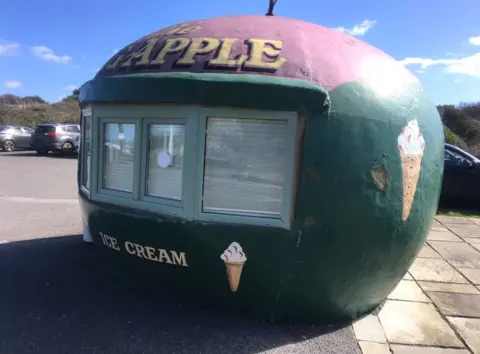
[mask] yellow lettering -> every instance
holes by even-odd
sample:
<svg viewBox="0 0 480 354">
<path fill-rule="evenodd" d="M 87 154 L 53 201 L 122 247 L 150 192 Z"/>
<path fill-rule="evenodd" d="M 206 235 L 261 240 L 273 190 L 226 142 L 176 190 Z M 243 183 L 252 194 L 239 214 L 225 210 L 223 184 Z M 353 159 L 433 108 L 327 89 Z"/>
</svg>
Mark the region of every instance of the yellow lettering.
<svg viewBox="0 0 480 354">
<path fill-rule="evenodd" d="M 169 264 L 173 264 L 173 263 L 170 258 L 167 252 L 163 249 L 159 249 L 159 262 L 165 262 Z"/>
<path fill-rule="evenodd" d="M 180 26 L 178 30 L 175 30 L 175 32 L 171 34 L 189 34 L 201 28 L 202 27 L 198 26 L 187 25 L 185 26 Z"/>
<path fill-rule="evenodd" d="M 183 50 L 189 45 L 191 39 L 185 38 L 170 38 L 165 41 L 162 48 L 154 60 L 152 60 L 150 64 L 164 64 L 165 62 L 164 58 L 168 54 L 181 52 Z"/>
<path fill-rule="evenodd" d="M 286 62 L 286 58 L 280 56 L 283 44 L 282 41 L 276 40 L 248 39 L 247 42 L 251 46 L 250 51 L 250 55 L 249 59 L 245 62 L 244 66 L 252 68 L 278 69 Z M 269 62 L 264 62 L 263 59 L 263 55 L 275 60 Z"/>
<path fill-rule="evenodd" d="M 231 67 L 238 67 L 242 65 L 249 57 L 243 54 L 237 59 L 231 59 L 230 56 L 233 46 L 237 40 L 236 38 L 223 38 L 221 46 L 219 51 L 217 55 L 213 59 L 208 62 L 208 65 L 212 66 Z"/>
<path fill-rule="evenodd" d="M 142 46 L 138 51 L 134 52 L 128 54 L 127 59 L 123 62 L 121 66 L 124 67 L 128 67 L 132 64 L 132 60 L 135 59 L 141 59 L 135 63 L 135 66 L 142 65 L 147 65 L 149 62 L 149 57 L 158 39 L 154 37 L 155 38 L 148 39 Z"/>
<path fill-rule="evenodd" d="M 186 267 L 188 267 L 186 260 L 185 253 L 181 251 L 179 255 L 176 251 L 170 251 L 171 256 L 173 260 L 173 263 L 179 265 Z"/>
<path fill-rule="evenodd" d="M 136 244 L 134 244 L 135 250 L 136 250 L 136 254 L 138 257 L 142 257 L 146 259 L 148 259 L 149 258 L 145 255 L 145 251 L 143 246 Z"/>
<path fill-rule="evenodd" d="M 158 259 L 155 254 L 155 249 L 152 247 L 150 247 L 146 246 L 145 249 L 147 253 L 148 257 L 148 259 L 155 261 L 158 261 Z"/>
<path fill-rule="evenodd" d="M 118 64 L 124 59 L 126 53 L 131 50 L 134 45 L 133 43 L 132 45 L 131 45 L 123 50 L 112 58 L 106 63 L 104 67 L 106 70 L 110 70 L 115 69 Z"/>
<path fill-rule="evenodd" d="M 200 54 L 206 54 L 211 52 L 217 49 L 220 45 L 220 40 L 215 38 L 193 38 L 189 47 L 181 59 L 177 60 L 177 64 L 186 65 L 193 65 L 195 61 L 195 55 Z"/>
<path fill-rule="evenodd" d="M 133 248 L 134 247 L 132 243 L 128 241 L 126 241 L 124 245 L 126 250 L 129 254 L 135 255 L 136 252 L 135 251 Z M 130 248 L 131 246 L 132 248 L 132 249 Z"/>
</svg>

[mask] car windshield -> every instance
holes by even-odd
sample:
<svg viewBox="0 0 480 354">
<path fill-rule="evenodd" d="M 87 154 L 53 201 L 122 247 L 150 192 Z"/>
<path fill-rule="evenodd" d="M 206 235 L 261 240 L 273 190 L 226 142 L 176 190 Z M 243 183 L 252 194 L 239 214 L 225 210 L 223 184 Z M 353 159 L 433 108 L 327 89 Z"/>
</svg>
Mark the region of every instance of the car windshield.
<svg viewBox="0 0 480 354">
<path fill-rule="evenodd" d="M 11 128 L 7 126 L 0 126 L 0 132 L 5 132 L 9 130 Z"/>
</svg>

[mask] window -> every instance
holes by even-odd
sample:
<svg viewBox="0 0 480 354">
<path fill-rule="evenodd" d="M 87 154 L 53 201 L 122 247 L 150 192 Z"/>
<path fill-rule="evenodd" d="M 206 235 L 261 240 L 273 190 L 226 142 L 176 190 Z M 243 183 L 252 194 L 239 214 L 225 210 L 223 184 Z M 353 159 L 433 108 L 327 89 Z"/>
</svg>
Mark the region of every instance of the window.
<svg viewBox="0 0 480 354">
<path fill-rule="evenodd" d="M 285 158 L 287 151 L 287 120 L 236 119 L 207 117 L 204 172 L 203 177 L 203 196 L 202 211 L 211 213 L 265 216 L 279 218 L 282 212 L 284 183 L 285 179 Z"/>
<path fill-rule="evenodd" d="M 177 124 L 147 124 L 148 144 L 148 152 L 146 190 L 146 195 L 149 196 L 178 200 L 182 200 L 183 165 L 184 157 L 185 135 L 185 126 Z"/>
<path fill-rule="evenodd" d="M 21 128 L 23 133 L 30 134 L 34 132 L 34 130 L 30 128 L 23 127 Z"/>
<path fill-rule="evenodd" d="M 292 112 L 255 111 L 236 109 L 213 109 L 190 106 L 179 107 L 159 105 L 147 107 L 125 106 L 121 108 L 102 106 L 92 108 L 93 117 L 85 115 L 82 145 L 85 153 L 83 165 L 94 166 L 92 198 L 100 201 L 177 216 L 190 220 L 229 222 L 290 228 L 292 217 L 293 182 L 295 175 L 295 160 L 297 145 L 297 114 Z M 88 185 L 89 169 L 84 167 L 84 185 Z M 89 138 L 94 145 L 87 147 Z"/>
<path fill-rule="evenodd" d="M 49 126 L 41 125 L 36 127 L 35 134 L 46 134 L 57 131 L 55 126 Z"/>
<path fill-rule="evenodd" d="M 67 126 L 67 132 L 80 133 L 80 130 L 78 126 Z"/>
<path fill-rule="evenodd" d="M 103 183 L 102 188 L 112 190 L 131 193 L 133 192 L 134 158 L 135 152 L 135 124 L 117 123 L 103 123 L 103 152 L 104 160 Z"/>
<path fill-rule="evenodd" d="M 80 151 L 82 162 L 82 186 L 88 190 L 90 189 L 91 169 L 91 152 L 92 130 L 92 116 L 90 110 L 84 110 L 82 113 L 82 127 L 83 133 L 81 144 Z"/>
</svg>

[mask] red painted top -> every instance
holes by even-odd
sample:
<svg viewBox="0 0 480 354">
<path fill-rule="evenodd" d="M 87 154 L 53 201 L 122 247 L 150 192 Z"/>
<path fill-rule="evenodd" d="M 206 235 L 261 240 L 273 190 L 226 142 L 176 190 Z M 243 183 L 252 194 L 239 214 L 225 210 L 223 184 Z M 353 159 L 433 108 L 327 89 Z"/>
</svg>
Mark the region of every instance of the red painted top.
<svg viewBox="0 0 480 354">
<path fill-rule="evenodd" d="M 128 46 L 111 58 L 96 76 L 103 76 L 142 72 L 170 72 L 174 71 L 195 72 L 217 72 L 235 74 L 257 74 L 299 79 L 319 84 L 328 91 L 349 81 L 366 79 L 381 91 L 386 81 L 416 80 L 404 67 L 392 58 L 376 48 L 353 37 L 329 28 L 298 20 L 274 16 L 230 16 L 187 22 L 158 31 L 142 38 Z"/>
</svg>

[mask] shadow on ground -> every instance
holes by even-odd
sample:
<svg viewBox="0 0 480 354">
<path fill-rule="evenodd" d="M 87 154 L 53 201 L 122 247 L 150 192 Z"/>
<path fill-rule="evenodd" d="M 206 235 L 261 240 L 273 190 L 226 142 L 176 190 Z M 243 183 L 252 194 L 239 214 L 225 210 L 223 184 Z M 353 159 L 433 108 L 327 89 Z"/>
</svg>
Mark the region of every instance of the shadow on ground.
<svg viewBox="0 0 480 354">
<path fill-rule="evenodd" d="M 225 315 L 208 313 L 192 308 L 126 286 L 103 270 L 103 260 L 96 255 L 94 248 L 81 240 L 81 236 L 77 235 L 0 244 L 0 353 L 73 353 L 229 353 L 258 353 L 272 350 L 271 353 L 359 353 L 352 329 L 348 327 L 336 330 L 325 327 L 277 325 L 252 321 Z"/>
</svg>

